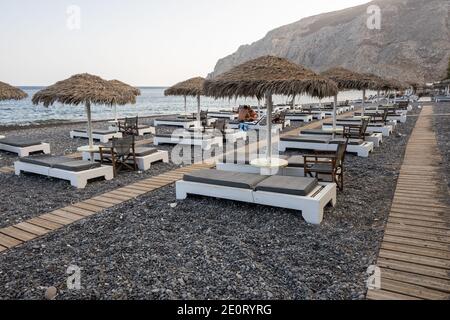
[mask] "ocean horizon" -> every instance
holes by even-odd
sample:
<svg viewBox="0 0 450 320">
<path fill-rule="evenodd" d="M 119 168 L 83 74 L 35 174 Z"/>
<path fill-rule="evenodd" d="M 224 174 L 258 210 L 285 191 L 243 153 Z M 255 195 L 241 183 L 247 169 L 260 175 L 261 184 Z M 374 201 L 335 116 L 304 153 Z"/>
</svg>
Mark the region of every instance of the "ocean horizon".
<svg viewBox="0 0 450 320">
<path fill-rule="evenodd" d="M 56 104 L 47 108 L 42 105 L 34 106 L 31 100 L 34 94 L 46 86 L 19 86 L 28 94 L 28 98 L 18 101 L 4 101 L 0 102 L 0 126 L 17 125 L 30 125 L 50 121 L 82 121 L 86 119 L 84 106 L 79 106 Z M 133 105 L 117 106 L 118 118 L 139 116 L 142 117 L 184 113 L 184 101 L 183 97 L 168 97 L 164 96 L 164 91 L 167 87 L 144 87 L 137 87 L 141 89 L 141 95 L 137 97 L 137 102 Z M 207 109 L 211 111 L 226 110 L 230 110 L 235 107 L 244 104 L 257 105 L 257 99 L 216 99 L 205 97 L 201 98 L 202 109 Z M 103 105 L 95 105 L 92 109 L 92 114 L 93 120 L 104 120 L 114 118 L 113 108 Z M 361 99 L 361 92 L 357 91 L 342 92 L 338 97 L 339 101 L 346 100 Z M 197 101 L 194 97 L 187 98 L 187 109 L 189 113 L 194 113 L 197 109 Z M 320 100 L 305 96 L 297 98 L 297 103 L 304 104 L 318 103 Z M 289 99 L 285 97 L 275 96 L 274 101 L 275 104 L 287 103 Z M 322 99 L 322 102 L 332 102 L 332 98 Z M 368 95 L 373 94 L 368 91 Z"/>
</svg>

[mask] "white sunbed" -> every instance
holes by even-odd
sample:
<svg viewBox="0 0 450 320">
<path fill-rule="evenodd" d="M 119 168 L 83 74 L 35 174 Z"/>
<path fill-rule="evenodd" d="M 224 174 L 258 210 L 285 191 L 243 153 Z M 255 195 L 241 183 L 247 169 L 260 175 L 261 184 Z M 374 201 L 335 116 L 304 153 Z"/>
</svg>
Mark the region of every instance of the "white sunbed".
<svg viewBox="0 0 450 320">
<path fill-rule="evenodd" d="M 200 146 L 204 150 L 209 150 L 215 145 L 219 147 L 223 147 L 223 135 L 215 136 L 208 134 L 192 134 L 194 133 L 187 134 L 187 133 L 183 135 L 179 134 L 156 134 L 154 138 L 154 145 L 168 144 L 183 145 Z"/>
<path fill-rule="evenodd" d="M 286 115 L 286 119 L 292 121 L 301 121 L 307 123 L 312 122 L 314 118 L 314 116 L 313 114 L 305 113 L 287 113 Z"/>
<path fill-rule="evenodd" d="M 153 134 L 153 136 L 156 132 L 156 128 L 151 126 L 145 125 L 138 125 L 138 136 L 143 136 L 147 134 Z M 111 127 L 110 125 L 109 130 L 118 132 L 119 128 L 115 122 L 111 122 Z"/>
<path fill-rule="evenodd" d="M 395 114 L 389 115 L 388 114 L 387 120 L 389 121 L 393 121 L 401 123 L 406 123 L 407 121 L 407 115 L 403 113 L 402 114 L 398 114 L 394 115 Z M 365 111 L 365 115 L 367 116 L 377 114 L 377 113 L 379 114 L 381 112 L 378 112 L 370 110 L 371 111 Z M 357 117 L 363 116 L 361 112 L 356 112 L 355 115 Z"/>
<path fill-rule="evenodd" d="M 136 147 L 135 150 L 136 160 L 139 171 L 146 171 L 150 169 L 153 164 L 158 162 L 169 163 L 169 155 L 168 151 L 158 150 L 154 148 L 144 147 Z M 91 161 L 91 153 L 87 152 L 82 153 L 83 160 L 87 161 Z M 97 151 L 94 155 L 94 161 L 100 161 L 100 155 Z"/>
<path fill-rule="evenodd" d="M 237 120 L 239 116 L 238 117 L 238 113 L 230 112 L 209 112 L 208 115 L 214 118 L 225 119 L 233 120 Z"/>
<path fill-rule="evenodd" d="M 301 136 L 285 136 L 280 138 L 279 147 L 279 152 L 284 152 L 288 149 L 312 150 L 325 151 L 337 151 L 338 146 L 338 142 L 342 141 L 342 139 L 333 139 L 330 137 L 323 137 Z M 347 152 L 350 153 L 356 154 L 360 157 L 369 157 L 369 155 L 374 149 L 374 145 L 372 142 L 354 139 L 350 139 L 347 148 Z"/>
<path fill-rule="evenodd" d="M 30 139 L 20 138 L 2 138 L 0 141 L 0 150 L 1 150 L 13 153 L 18 154 L 19 157 L 26 157 L 33 153 L 41 152 L 45 154 L 50 154 L 50 144 L 37 141 L 31 141 Z"/>
<path fill-rule="evenodd" d="M 177 200 L 184 200 L 190 195 L 197 195 L 217 198 L 270 206 L 301 211 L 304 219 L 307 223 L 318 225 L 323 221 L 324 209 L 328 204 L 335 206 L 337 199 L 337 186 L 333 183 L 318 183 L 316 179 L 285 176 L 273 176 L 269 177 L 256 174 L 251 174 L 213 170 L 200 170 L 184 176 L 184 180 L 176 182 L 176 196 Z"/>
<path fill-rule="evenodd" d="M 113 139 L 114 138 L 122 138 L 122 133 L 118 132 L 115 130 L 93 130 L 92 135 L 93 139 L 96 140 L 100 141 L 102 143 L 106 143 Z M 72 139 L 77 138 L 83 138 L 88 139 L 89 137 L 87 130 L 81 129 L 77 129 L 70 132 L 70 136 Z"/>
<path fill-rule="evenodd" d="M 435 98 L 435 102 L 450 102 L 450 96 L 438 96 L 436 97 Z"/>
<path fill-rule="evenodd" d="M 267 125 L 258 123 L 247 123 L 249 130 L 263 130 L 267 129 Z M 235 122 L 231 122 L 229 123 L 228 124 L 228 128 L 233 129 L 239 129 L 240 123 Z M 283 129 L 281 124 L 273 124 L 272 127 L 273 130 L 276 131 L 274 130 L 282 131 Z M 287 125 L 285 126 L 290 126 L 291 124 L 289 120 L 286 120 L 285 124 Z"/>
<path fill-rule="evenodd" d="M 168 126 L 181 127 L 185 129 L 188 129 L 195 126 L 196 124 L 196 120 L 188 119 L 172 118 L 168 118 L 166 119 L 155 119 L 154 121 L 154 125 L 155 127 L 162 126 Z"/>
<path fill-rule="evenodd" d="M 300 131 L 300 135 L 305 136 L 309 136 L 322 138 L 327 137 L 333 136 L 333 132 L 331 130 L 317 129 L 308 129 L 310 130 L 306 130 Z M 366 133 L 366 135 L 365 140 L 373 143 L 375 148 L 376 148 L 380 147 L 383 141 L 383 135 L 380 133 Z M 342 135 L 343 131 L 342 129 L 340 132 L 337 132 L 337 136 Z"/>
<path fill-rule="evenodd" d="M 22 158 L 14 164 L 16 175 L 20 176 L 22 172 L 32 173 L 49 177 L 70 181 L 71 185 L 80 189 L 85 188 L 89 180 L 103 177 L 107 180 L 112 180 L 114 176 L 113 169 L 111 166 L 102 166 L 98 163 L 94 163 L 87 161 L 79 160 L 75 160 L 71 158 L 55 156 L 45 155 L 44 156 L 28 157 Z"/>
<path fill-rule="evenodd" d="M 393 133 L 395 124 L 393 123 L 387 124 L 389 125 L 383 124 L 377 124 L 369 123 L 368 127 L 367 128 L 367 132 L 372 133 L 382 133 L 383 137 L 388 137 Z M 338 120 L 336 124 L 336 128 L 338 129 L 342 129 L 346 125 L 357 125 L 361 124 L 361 121 L 353 120 Z M 331 123 L 324 123 L 322 127 L 322 129 L 327 130 L 332 130 L 333 128 L 333 124 Z"/>
</svg>

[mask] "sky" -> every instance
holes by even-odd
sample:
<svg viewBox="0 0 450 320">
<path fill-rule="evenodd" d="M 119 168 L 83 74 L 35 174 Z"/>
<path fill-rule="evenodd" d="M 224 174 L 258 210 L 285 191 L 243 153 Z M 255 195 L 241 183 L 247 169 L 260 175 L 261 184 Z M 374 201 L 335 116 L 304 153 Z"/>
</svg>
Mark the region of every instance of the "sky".
<svg viewBox="0 0 450 320">
<path fill-rule="evenodd" d="M 70 0 L 0 0 L 0 80 L 17 86 L 48 85 L 67 78 L 74 74 L 87 72 L 108 79 L 118 79 L 136 86 L 168 86 L 195 76 L 205 76 L 214 69 L 217 60 L 235 52 L 241 44 L 249 44 L 264 37 L 268 31 L 312 15 L 333 11 L 365 3 L 369 0 L 275 0 Z"/>
</svg>

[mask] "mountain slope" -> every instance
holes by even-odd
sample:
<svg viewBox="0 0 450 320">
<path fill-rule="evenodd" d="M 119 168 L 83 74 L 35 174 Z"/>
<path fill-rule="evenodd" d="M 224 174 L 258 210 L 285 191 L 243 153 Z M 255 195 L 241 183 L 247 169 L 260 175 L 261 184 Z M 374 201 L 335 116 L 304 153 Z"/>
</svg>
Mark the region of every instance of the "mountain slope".
<svg viewBox="0 0 450 320">
<path fill-rule="evenodd" d="M 306 18 L 292 24 L 281 27 L 270 32 L 262 39 L 250 45 L 241 46 L 237 52 L 218 61 L 212 76 L 222 73 L 243 62 L 268 54 L 283 57 L 318 71 L 323 71 L 334 66 L 341 66 L 361 72 L 371 72 L 381 76 L 419 82 L 443 79 L 445 75 L 450 54 L 450 20 L 449 16 L 450 0 L 376 0 L 364 5 Z M 368 15 L 367 10 L 369 5 L 378 5 L 381 9 L 381 30 L 370 30 L 367 26 Z"/>
</svg>

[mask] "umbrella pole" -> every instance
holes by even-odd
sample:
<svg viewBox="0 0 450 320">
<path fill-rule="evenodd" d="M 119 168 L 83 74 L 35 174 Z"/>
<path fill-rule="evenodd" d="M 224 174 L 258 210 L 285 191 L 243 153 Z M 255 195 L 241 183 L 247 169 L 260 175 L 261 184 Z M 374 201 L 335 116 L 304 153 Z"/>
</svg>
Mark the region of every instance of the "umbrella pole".
<svg viewBox="0 0 450 320">
<path fill-rule="evenodd" d="M 200 116 L 201 110 L 201 104 L 200 95 L 198 95 L 197 98 L 198 107 L 197 118 L 197 127 L 200 128 L 201 126 L 201 114 Z"/>
<path fill-rule="evenodd" d="M 118 105 L 114 104 L 114 120 L 117 124 L 118 122 L 117 107 L 117 106 Z"/>
<path fill-rule="evenodd" d="M 377 105 L 376 110 L 378 113 L 380 101 L 380 90 L 377 90 Z"/>
<path fill-rule="evenodd" d="M 362 104 L 362 115 L 364 118 L 365 114 L 365 102 L 366 90 L 364 89 L 363 88 Z"/>
<path fill-rule="evenodd" d="M 336 95 L 334 96 L 334 100 L 333 117 L 333 136 L 336 132 L 337 120 L 337 110 L 338 96 Z"/>
<path fill-rule="evenodd" d="M 272 157 L 272 114 L 273 104 L 272 95 L 267 93 L 266 95 L 267 111 L 267 148 L 268 146 L 267 153 L 267 158 L 269 162 Z"/>
<path fill-rule="evenodd" d="M 261 112 L 260 114 L 261 109 L 260 111 L 261 107 L 261 101 L 262 100 L 258 99 L 258 113 L 257 118 L 259 121 L 260 118 L 260 116 Z"/>
<path fill-rule="evenodd" d="M 187 120 L 187 98 L 188 97 L 184 96 L 184 104 L 185 116 L 185 120 Z"/>
<path fill-rule="evenodd" d="M 88 130 L 89 144 L 89 148 L 92 149 L 93 147 L 93 141 L 92 126 L 91 109 L 91 107 L 90 102 L 87 102 L 85 107 L 86 109 L 88 125 Z"/>
</svg>

